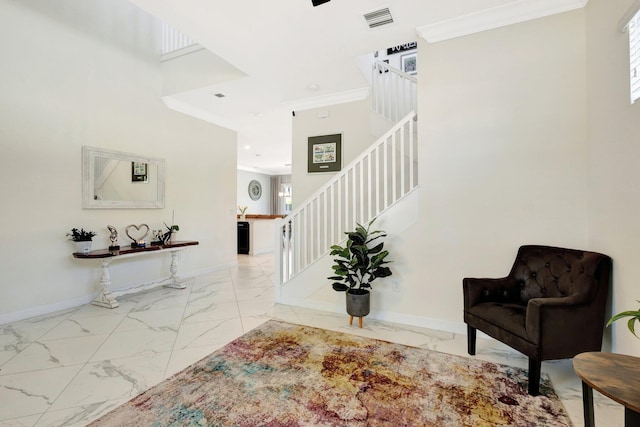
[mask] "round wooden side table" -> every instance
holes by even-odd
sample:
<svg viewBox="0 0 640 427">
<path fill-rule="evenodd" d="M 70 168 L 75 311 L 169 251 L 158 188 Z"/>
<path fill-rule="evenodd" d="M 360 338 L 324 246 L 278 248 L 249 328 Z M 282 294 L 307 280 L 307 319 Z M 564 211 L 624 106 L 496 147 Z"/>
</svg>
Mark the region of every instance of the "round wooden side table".
<svg viewBox="0 0 640 427">
<path fill-rule="evenodd" d="M 625 407 L 625 427 L 640 427 L 640 390 L 638 386 L 640 382 L 640 358 L 626 355 L 600 352 L 588 352 L 577 355 L 573 360 L 573 368 L 582 381 L 584 417 L 585 427 L 594 427 L 593 390 L 594 389 Z"/>
</svg>

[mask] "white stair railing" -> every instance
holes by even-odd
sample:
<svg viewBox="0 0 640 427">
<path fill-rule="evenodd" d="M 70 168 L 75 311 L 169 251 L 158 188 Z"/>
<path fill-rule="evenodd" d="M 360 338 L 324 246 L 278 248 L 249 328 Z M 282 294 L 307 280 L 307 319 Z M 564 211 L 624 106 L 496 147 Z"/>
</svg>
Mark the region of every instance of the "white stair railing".
<svg viewBox="0 0 640 427">
<path fill-rule="evenodd" d="M 412 111 L 417 111 L 417 78 L 389 65 L 389 64 L 379 61 L 374 61 L 373 65 L 372 82 L 372 96 L 373 110 L 379 114 L 395 123 Z"/>
<path fill-rule="evenodd" d="M 162 25 L 162 34 L 161 55 L 165 55 L 196 44 L 194 41 L 184 34 L 168 24 L 163 22 Z"/>
<path fill-rule="evenodd" d="M 277 245 L 282 250 L 276 250 L 276 271 L 278 283 L 282 284 L 306 268 L 330 250 L 331 245 L 343 240 L 345 231 L 353 229 L 356 222 L 365 223 L 374 218 L 387 209 L 418 186 L 417 151 L 417 141 L 415 129 L 415 112 L 410 112 L 384 135 L 288 216 L 276 223 Z"/>
</svg>

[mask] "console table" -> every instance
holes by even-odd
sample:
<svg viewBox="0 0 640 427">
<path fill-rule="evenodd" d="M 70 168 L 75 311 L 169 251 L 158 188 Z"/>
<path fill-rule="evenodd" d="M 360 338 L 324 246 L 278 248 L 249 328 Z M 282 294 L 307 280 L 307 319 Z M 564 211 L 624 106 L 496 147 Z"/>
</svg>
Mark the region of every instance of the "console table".
<svg viewBox="0 0 640 427">
<path fill-rule="evenodd" d="M 621 354 L 594 352 L 588 352 L 577 355 L 573 360 L 574 371 L 582 380 L 584 415 L 585 427 L 594 427 L 593 389 L 625 406 L 625 427 L 635 427 L 640 426 L 640 394 L 637 387 L 640 382 L 640 358 Z"/>
<path fill-rule="evenodd" d="M 100 260 L 102 272 L 99 284 L 100 288 L 100 293 L 91 303 L 95 305 L 108 308 L 115 308 L 120 305 L 109 289 L 111 282 L 109 270 L 110 263 L 114 260 L 162 252 L 169 252 L 171 255 L 170 274 L 169 282 L 163 286 L 178 289 L 183 289 L 187 286 L 180 282 L 177 276 L 178 269 L 177 252 L 182 250 L 186 247 L 190 246 L 199 245 L 198 241 L 177 241 L 172 243 L 157 245 L 153 245 L 142 247 L 123 246 L 118 250 L 111 251 L 107 249 L 94 250 L 87 253 L 73 253 L 73 258 L 93 260 Z"/>
</svg>

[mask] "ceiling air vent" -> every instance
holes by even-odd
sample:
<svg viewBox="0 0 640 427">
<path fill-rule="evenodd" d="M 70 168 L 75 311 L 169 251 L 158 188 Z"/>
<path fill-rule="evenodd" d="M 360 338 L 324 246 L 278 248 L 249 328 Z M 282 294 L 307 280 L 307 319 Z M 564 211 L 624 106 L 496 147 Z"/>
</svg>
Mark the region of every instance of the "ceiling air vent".
<svg viewBox="0 0 640 427">
<path fill-rule="evenodd" d="M 393 18 L 388 8 L 385 8 L 378 10 L 364 14 L 365 19 L 370 28 L 373 28 L 388 24 L 393 23 Z"/>
</svg>

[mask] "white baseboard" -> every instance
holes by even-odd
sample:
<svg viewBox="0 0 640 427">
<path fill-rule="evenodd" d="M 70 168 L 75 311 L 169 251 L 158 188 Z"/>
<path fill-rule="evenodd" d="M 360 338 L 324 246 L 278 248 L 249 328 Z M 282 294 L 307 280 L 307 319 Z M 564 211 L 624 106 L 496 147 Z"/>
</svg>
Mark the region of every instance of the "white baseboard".
<svg viewBox="0 0 640 427">
<path fill-rule="evenodd" d="M 30 308 L 9 313 L 0 314 L 0 325 L 11 323 L 68 309 L 88 304 L 99 294 L 97 292 L 93 294 Z M 161 285 L 167 278 L 162 279 L 149 282 L 134 286 L 123 287 L 116 289 L 112 289 L 113 294 L 116 296 L 147 290 Z M 189 279 L 194 277 L 212 273 L 229 268 L 237 267 L 237 262 L 220 265 L 194 270 L 180 275 L 180 279 Z"/>
<path fill-rule="evenodd" d="M 271 248 L 267 248 L 263 249 L 253 252 L 250 253 L 251 256 L 255 256 L 264 254 L 268 253 L 272 253 L 274 252 L 274 248 L 272 246 Z"/>
<path fill-rule="evenodd" d="M 431 318 L 394 312 L 377 312 L 373 311 L 367 316 L 373 319 L 436 330 L 458 334 L 466 335 L 467 331 L 467 325 L 463 322 L 454 322 Z M 317 301 L 292 298 L 281 298 L 277 303 L 330 312 L 339 314 L 346 313 L 343 305 L 336 306 L 330 303 L 324 303 Z M 478 336 L 482 336 L 480 331 Z"/>
<path fill-rule="evenodd" d="M 30 318 L 45 315 L 52 313 L 87 304 L 91 302 L 97 294 L 95 295 L 90 295 L 67 300 L 45 305 L 30 308 L 10 313 L 0 314 L 0 324 L 11 323 Z"/>
</svg>

